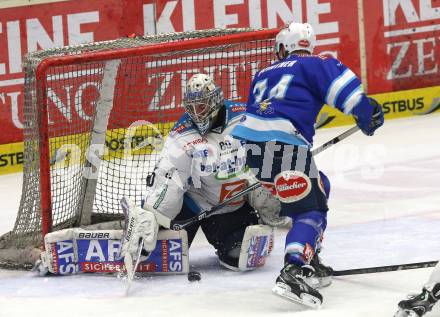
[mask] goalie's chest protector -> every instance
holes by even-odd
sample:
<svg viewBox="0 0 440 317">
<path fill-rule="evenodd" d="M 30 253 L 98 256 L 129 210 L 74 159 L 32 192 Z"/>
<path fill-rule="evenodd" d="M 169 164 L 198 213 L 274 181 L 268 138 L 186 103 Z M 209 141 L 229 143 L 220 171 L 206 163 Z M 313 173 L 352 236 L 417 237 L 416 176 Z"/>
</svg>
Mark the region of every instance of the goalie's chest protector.
<svg viewBox="0 0 440 317">
<path fill-rule="evenodd" d="M 184 137 L 187 154 L 191 156 L 192 161 L 190 185 L 185 197 L 186 203 L 190 205 L 194 212 L 208 209 L 222 202 L 233 195 L 246 188 L 246 182 L 243 176 L 246 169 L 246 154 L 242 141 L 235 139 L 230 135 L 231 131 L 239 121 L 245 109 L 244 104 L 226 103 L 226 122 L 224 126 L 213 130 L 202 138 L 195 129 Z M 242 197 L 230 203 L 221 212 L 227 212 L 235 210 L 242 206 L 245 199 Z"/>
</svg>

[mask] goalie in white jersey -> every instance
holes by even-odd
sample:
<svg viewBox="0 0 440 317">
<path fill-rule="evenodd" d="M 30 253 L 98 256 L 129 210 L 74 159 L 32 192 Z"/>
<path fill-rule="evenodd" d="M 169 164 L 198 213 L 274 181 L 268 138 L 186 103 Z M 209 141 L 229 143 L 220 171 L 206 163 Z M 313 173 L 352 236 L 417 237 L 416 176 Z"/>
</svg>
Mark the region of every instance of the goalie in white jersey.
<svg viewBox="0 0 440 317">
<path fill-rule="evenodd" d="M 188 83 L 183 102 L 186 111 L 171 131 L 161 152 L 160 158 L 153 173 L 148 176 L 148 190 L 141 208 L 137 207 L 130 210 L 130 217 L 136 218 L 135 235 L 123 241 L 122 256 L 126 252 L 135 255 L 139 238 L 143 238 L 146 251 L 154 250 L 158 225 L 164 226 L 163 218 L 181 220 L 190 218 L 201 212 L 209 209 L 242 190 L 248 186 L 246 171 L 246 154 L 241 142 L 228 135 L 238 122 L 245 110 L 245 104 L 224 100 L 222 91 L 207 74 L 195 74 Z M 264 264 L 264 257 L 268 255 L 268 247 L 259 246 L 261 258 L 257 259 L 257 263 L 249 263 L 247 250 L 242 250 L 241 245 L 247 245 L 253 237 L 262 236 L 268 246 L 272 229 L 267 226 L 258 225 L 258 218 L 254 209 L 258 209 L 263 219 L 272 224 L 280 224 L 275 215 L 279 214 L 280 203 L 265 191 L 257 190 L 252 192 L 250 198 L 243 196 L 231 202 L 212 216 L 186 228 L 190 245 L 200 225 L 208 240 L 215 248 L 221 264 L 231 269 L 248 270 Z M 145 213 L 155 215 L 155 217 L 144 217 Z"/>
</svg>

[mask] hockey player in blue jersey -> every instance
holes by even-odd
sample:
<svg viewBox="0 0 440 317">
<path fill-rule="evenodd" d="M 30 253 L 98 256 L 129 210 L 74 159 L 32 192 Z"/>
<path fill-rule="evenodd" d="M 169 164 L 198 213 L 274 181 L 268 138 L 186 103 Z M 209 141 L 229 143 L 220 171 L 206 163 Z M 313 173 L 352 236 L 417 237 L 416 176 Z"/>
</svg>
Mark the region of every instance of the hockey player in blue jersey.
<svg viewBox="0 0 440 317">
<path fill-rule="evenodd" d="M 253 171 L 257 179 L 280 200 L 282 206 L 280 215 L 290 217 L 293 224 L 286 237 L 285 248 L 285 265 L 277 279 L 273 292 L 278 295 L 312 307 L 319 307 L 322 302 L 322 295 L 315 289 L 329 284 L 327 279 L 324 284 L 319 275 L 332 272 L 319 262 L 317 251 L 327 224 L 327 200 L 330 189 L 330 184 L 326 176 L 317 169 L 310 151 L 315 133 L 314 126 L 317 116 L 324 104 L 333 106 L 347 115 L 352 115 L 363 133 L 370 136 L 384 123 L 383 112 L 379 104 L 364 93 L 360 81 L 352 71 L 335 58 L 312 55 L 316 39 L 311 24 L 291 23 L 280 31 L 276 37 L 275 51 L 279 61 L 257 72 L 251 84 L 246 113 L 232 132 L 232 136 L 247 141 L 247 164 Z"/>
</svg>

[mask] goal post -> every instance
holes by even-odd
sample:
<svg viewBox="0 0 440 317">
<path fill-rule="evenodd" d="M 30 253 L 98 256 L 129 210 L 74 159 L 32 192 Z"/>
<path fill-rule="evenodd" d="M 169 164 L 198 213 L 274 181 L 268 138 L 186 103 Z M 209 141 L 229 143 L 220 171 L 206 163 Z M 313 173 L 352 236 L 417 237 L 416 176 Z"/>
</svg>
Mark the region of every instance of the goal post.
<svg viewBox="0 0 440 317">
<path fill-rule="evenodd" d="M 25 77 L 24 106 L 24 164 L 22 197 L 16 221 L 13 230 L 0 238 L 0 264 L 15 262 L 4 254 L 15 253 L 10 250 L 39 247 L 46 233 L 70 227 L 78 227 L 113 220 L 123 220 L 118 202 L 125 195 L 139 204 L 146 189 L 146 176 L 152 171 L 160 153 L 161 145 L 175 122 L 183 112 L 181 101 L 185 85 L 193 74 L 201 72 L 210 74 L 224 91 L 226 100 L 246 101 L 251 79 L 258 70 L 274 61 L 274 38 L 279 29 L 254 30 L 250 29 L 216 29 L 143 37 L 129 38 L 39 51 L 27 55 L 24 62 Z"/>
</svg>

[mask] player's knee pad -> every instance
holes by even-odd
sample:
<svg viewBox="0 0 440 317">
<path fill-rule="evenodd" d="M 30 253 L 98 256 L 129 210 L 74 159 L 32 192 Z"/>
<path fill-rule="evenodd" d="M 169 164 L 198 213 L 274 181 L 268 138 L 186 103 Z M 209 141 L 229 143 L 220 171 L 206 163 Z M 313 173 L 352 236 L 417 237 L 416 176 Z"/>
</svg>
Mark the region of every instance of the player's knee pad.
<svg viewBox="0 0 440 317">
<path fill-rule="evenodd" d="M 272 227 L 265 225 L 253 225 L 248 227 L 247 226 L 241 242 L 230 248 L 218 253 L 220 262 L 221 265 L 229 269 L 237 271 L 244 271 L 253 270 L 264 265 L 267 257 L 273 249 L 274 239 L 274 230 Z"/>
<path fill-rule="evenodd" d="M 327 226 L 327 212 L 319 211 L 310 211 L 304 212 L 299 214 L 292 218 L 293 225 L 291 229 L 291 232 L 295 230 L 300 231 L 305 230 L 306 227 L 312 232 L 316 232 L 316 234 L 321 235 L 325 230 Z M 302 226 L 302 230 L 299 230 L 298 226 Z"/>
</svg>

